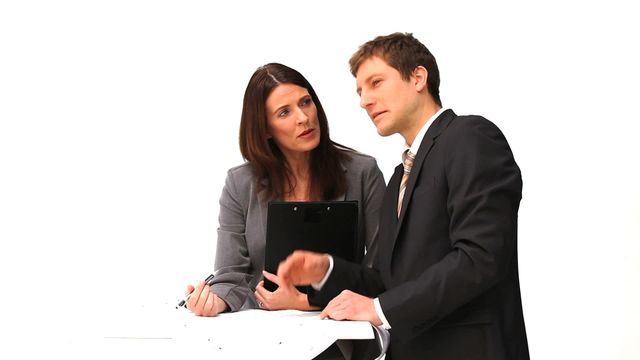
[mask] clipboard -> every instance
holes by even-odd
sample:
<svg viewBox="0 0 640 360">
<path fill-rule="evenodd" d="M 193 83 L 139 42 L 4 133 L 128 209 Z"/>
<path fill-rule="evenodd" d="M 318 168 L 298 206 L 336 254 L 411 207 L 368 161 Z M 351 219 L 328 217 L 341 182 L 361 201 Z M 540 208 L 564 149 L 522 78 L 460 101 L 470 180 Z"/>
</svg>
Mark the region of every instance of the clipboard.
<svg viewBox="0 0 640 360">
<path fill-rule="evenodd" d="M 331 201 L 291 202 L 271 201 L 268 206 L 265 257 L 265 271 L 276 274 L 279 263 L 294 251 L 298 249 L 330 254 L 352 262 L 360 262 L 364 251 L 358 240 L 358 201 Z M 279 286 L 264 278 L 264 287 L 270 291 L 275 291 Z M 306 292 L 305 287 L 298 287 L 301 292 Z"/>
</svg>

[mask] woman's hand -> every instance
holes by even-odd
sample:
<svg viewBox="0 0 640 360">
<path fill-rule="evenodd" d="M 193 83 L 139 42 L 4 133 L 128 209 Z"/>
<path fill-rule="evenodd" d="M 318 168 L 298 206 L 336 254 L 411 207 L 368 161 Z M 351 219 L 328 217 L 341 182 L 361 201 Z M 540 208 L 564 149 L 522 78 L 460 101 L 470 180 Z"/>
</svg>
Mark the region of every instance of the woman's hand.
<svg viewBox="0 0 640 360">
<path fill-rule="evenodd" d="M 264 277 L 278 285 L 278 289 L 273 292 L 268 291 L 264 286 L 264 281 L 260 281 L 256 288 L 255 295 L 259 305 L 262 309 L 273 310 L 293 309 L 298 310 L 316 310 L 320 308 L 309 305 L 307 295 L 300 292 L 290 283 L 286 282 L 279 277 L 264 270 L 263 273 Z"/>
<path fill-rule="evenodd" d="M 227 311 L 229 308 L 225 301 L 218 297 L 217 295 L 210 291 L 210 287 L 203 282 L 205 281 L 200 281 L 195 288 L 191 285 L 188 285 L 186 292 L 188 299 L 186 303 L 188 309 L 198 316 L 215 316 L 220 313 Z"/>
</svg>

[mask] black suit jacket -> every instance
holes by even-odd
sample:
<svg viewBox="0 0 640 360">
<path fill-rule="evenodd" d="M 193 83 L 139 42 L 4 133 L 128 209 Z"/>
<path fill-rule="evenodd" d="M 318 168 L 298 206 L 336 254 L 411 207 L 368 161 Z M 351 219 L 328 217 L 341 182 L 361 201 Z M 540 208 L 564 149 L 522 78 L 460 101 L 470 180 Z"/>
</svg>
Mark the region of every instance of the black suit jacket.
<svg viewBox="0 0 640 360">
<path fill-rule="evenodd" d="M 380 300 L 381 307 L 391 326 L 391 341 L 387 359 L 492 359 L 529 359 L 520 295 L 517 261 L 517 218 L 522 186 L 521 175 L 505 137 L 493 123 L 479 116 L 459 116 L 447 109 L 430 126 L 419 148 L 407 185 L 401 215 L 397 217 L 396 209 L 402 166 L 398 166 L 388 185 L 382 207 L 378 242 L 379 250 L 372 269 L 335 258 L 333 271 L 323 289 L 310 294 L 310 303 L 325 303 L 345 288 Z"/>
</svg>

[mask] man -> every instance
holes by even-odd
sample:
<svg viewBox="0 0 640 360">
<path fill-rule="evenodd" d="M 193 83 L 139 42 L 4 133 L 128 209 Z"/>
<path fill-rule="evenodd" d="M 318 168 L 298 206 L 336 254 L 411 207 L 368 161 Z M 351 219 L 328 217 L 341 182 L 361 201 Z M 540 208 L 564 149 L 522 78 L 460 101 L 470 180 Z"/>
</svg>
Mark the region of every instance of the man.
<svg viewBox="0 0 640 360">
<path fill-rule="evenodd" d="M 297 251 L 280 264 L 277 276 L 294 284 L 312 284 L 316 290 L 309 295 L 310 302 L 320 303 L 332 299 L 320 315 L 334 319 L 366 320 L 389 329 L 392 336 L 386 359 L 529 359 L 520 295 L 517 264 L 517 215 L 522 189 L 521 175 L 505 137 L 495 125 L 480 116 L 457 116 L 451 109 L 443 110 L 439 95 L 439 73 L 435 59 L 426 47 L 410 34 L 395 33 L 377 38 L 362 45 L 350 60 L 351 72 L 355 76 L 362 107 L 366 110 L 382 137 L 399 132 L 406 140 L 405 165 L 398 166 L 388 184 L 381 212 L 377 256 L 371 269 L 326 255 Z"/>
</svg>

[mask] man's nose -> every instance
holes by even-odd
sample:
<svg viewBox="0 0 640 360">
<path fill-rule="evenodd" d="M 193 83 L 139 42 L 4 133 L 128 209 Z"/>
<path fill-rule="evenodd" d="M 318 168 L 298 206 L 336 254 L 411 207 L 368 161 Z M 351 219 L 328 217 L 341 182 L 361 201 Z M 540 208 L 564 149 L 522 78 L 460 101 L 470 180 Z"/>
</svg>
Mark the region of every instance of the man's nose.
<svg viewBox="0 0 640 360">
<path fill-rule="evenodd" d="M 374 103 L 372 96 L 367 92 L 363 90 L 360 94 L 360 106 L 365 109 Z"/>
</svg>

